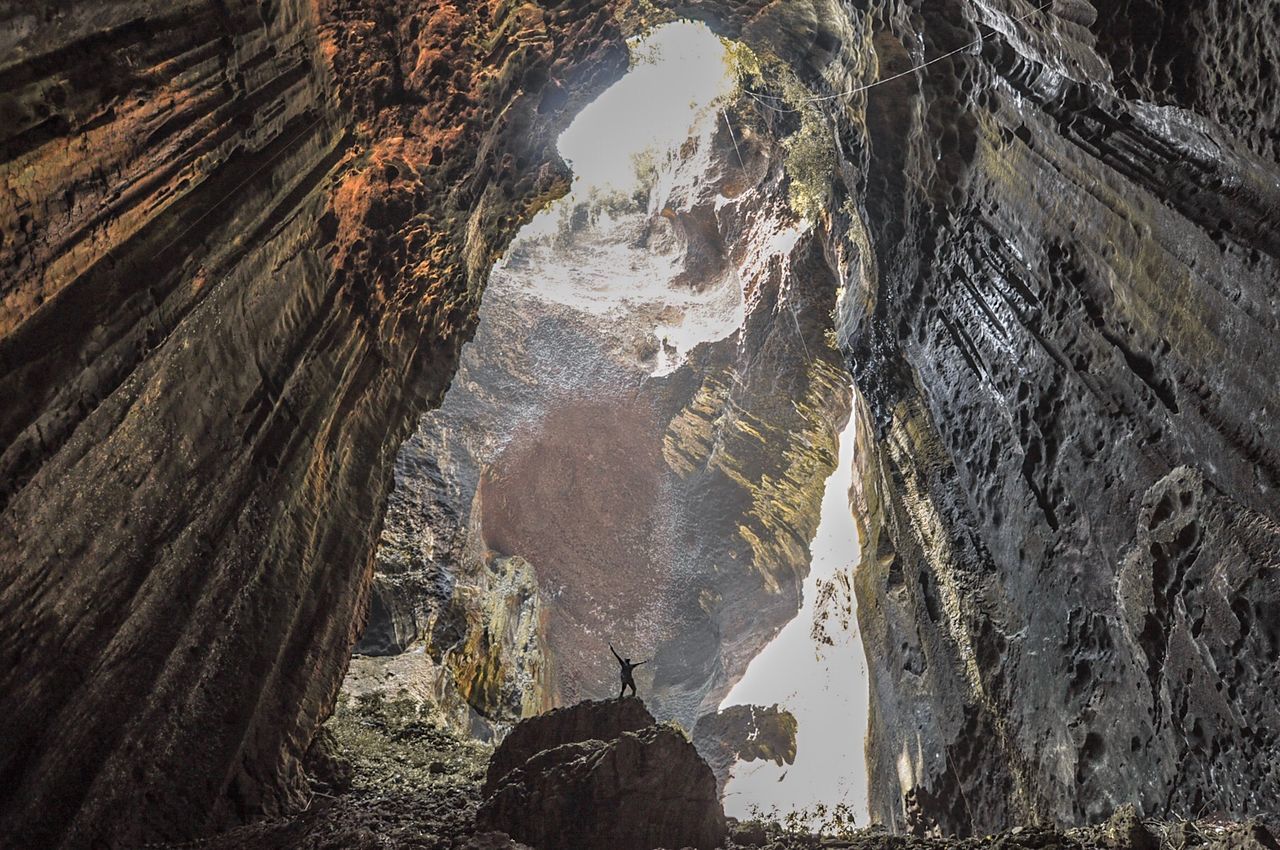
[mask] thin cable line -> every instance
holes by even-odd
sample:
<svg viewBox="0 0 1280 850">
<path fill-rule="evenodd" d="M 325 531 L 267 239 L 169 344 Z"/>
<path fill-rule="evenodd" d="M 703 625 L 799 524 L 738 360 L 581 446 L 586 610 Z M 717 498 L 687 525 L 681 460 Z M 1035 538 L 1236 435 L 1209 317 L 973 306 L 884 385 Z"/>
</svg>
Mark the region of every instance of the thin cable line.
<svg viewBox="0 0 1280 850">
<path fill-rule="evenodd" d="M 731 123 L 725 110 L 720 110 L 729 132 L 741 168 L 745 176 L 745 164 L 742 158 Z"/>
<path fill-rule="evenodd" d="M 801 99 L 802 104 L 828 101 L 852 96 L 859 93 L 913 74 L 929 66 L 980 45 L 985 41 L 986 34 L 980 34 L 976 39 L 956 49 L 886 78 L 855 87 L 849 90 L 826 95 L 817 95 Z M 780 112 L 796 112 L 800 109 L 784 109 L 766 102 L 765 98 L 777 101 L 788 102 L 785 98 L 776 95 L 758 94 L 744 89 L 744 93 L 763 104 Z M 1044 11 L 1054 4 L 1057 0 L 1049 0 L 1030 12 L 1012 19 L 1013 24 L 1020 23 L 1035 15 Z"/>
</svg>

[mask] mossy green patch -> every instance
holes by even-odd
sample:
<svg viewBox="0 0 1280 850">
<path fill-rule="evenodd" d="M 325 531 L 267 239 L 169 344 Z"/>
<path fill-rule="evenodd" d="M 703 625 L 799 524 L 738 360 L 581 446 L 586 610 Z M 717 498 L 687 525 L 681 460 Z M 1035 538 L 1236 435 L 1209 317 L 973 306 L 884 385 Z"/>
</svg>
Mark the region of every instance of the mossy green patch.
<svg viewBox="0 0 1280 850">
<path fill-rule="evenodd" d="M 336 740 L 341 752 L 353 765 L 353 792 L 360 793 L 417 792 L 432 786 L 478 785 L 482 780 L 492 748 L 487 744 L 464 737 L 453 731 L 437 710 L 406 695 L 388 697 L 378 691 L 353 698 L 342 693 L 334 714 L 326 725 Z"/>
</svg>

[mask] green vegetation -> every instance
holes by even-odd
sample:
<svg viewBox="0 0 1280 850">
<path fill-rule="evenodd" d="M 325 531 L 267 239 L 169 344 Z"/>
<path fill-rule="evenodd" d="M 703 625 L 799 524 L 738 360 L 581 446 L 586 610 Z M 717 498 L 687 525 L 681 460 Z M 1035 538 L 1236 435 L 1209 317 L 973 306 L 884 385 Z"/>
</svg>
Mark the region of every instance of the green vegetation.
<svg viewBox="0 0 1280 850">
<path fill-rule="evenodd" d="M 631 161 L 636 180 L 636 187 L 633 193 L 632 197 L 637 206 L 642 209 L 648 206 L 652 190 L 657 181 L 659 174 L 659 164 L 657 152 L 652 148 L 646 148 L 638 153 L 632 154 Z"/>
<path fill-rule="evenodd" d="M 763 838 L 773 850 L 803 850 L 827 845 L 832 840 L 844 842 L 871 836 L 870 829 L 856 825 L 853 809 L 843 802 L 834 806 L 818 803 L 814 807 L 794 809 L 783 816 L 775 806 L 766 811 L 757 806 L 750 807 L 751 818 L 743 823 L 744 831 Z"/>
<path fill-rule="evenodd" d="M 837 161 L 834 134 L 822 111 L 812 100 L 812 95 L 787 66 L 775 59 L 765 59 L 744 44 L 723 40 L 728 70 L 737 81 L 738 91 L 763 101 L 762 108 L 769 109 L 772 104 L 782 116 L 798 120 L 799 127 L 783 140 L 785 171 L 789 180 L 788 200 L 793 213 L 807 221 L 815 222 L 831 202 L 833 177 Z"/>
<path fill-rule="evenodd" d="M 789 205 L 797 215 L 811 222 L 816 221 L 830 201 L 832 188 L 832 176 L 835 170 L 836 154 L 829 129 L 823 121 L 804 118 L 799 130 L 784 140 L 783 145 L 786 155 L 784 166 L 790 180 L 788 192 Z"/>
<path fill-rule="evenodd" d="M 689 731 L 685 729 L 682 724 L 675 720 L 669 720 L 658 723 L 658 725 L 666 727 L 677 733 L 687 742 L 693 743 L 692 737 Z"/>
<path fill-rule="evenodd" d="M 450 729 L 434 709 L 406 695 L 389 698 L 379 691 L 354 698 L 342 693 L 336 711 L 325 727 L 333 734 L 342 755 L 351 761 L 353 767 L 352 790 L 381 793 L 394 792 L 417 793 L 430 786 L 475 784 L 482 780 L 492 748 L 486 744 L 460 736 Z"/>
</svg>

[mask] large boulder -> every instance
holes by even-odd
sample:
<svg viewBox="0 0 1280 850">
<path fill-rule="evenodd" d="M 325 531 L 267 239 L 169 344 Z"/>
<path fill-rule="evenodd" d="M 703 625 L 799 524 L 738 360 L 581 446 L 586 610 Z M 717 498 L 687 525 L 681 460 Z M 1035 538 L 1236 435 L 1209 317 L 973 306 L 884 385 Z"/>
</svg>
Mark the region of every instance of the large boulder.
<svg viewBox="0 0 1280 850">
<path fill-rule="evenodd" d="M 491 757 L 482 791 L 486 797 L 494 792 L 503 778 L 512 770 L 523 765 L 536 754 L 565 744 L 591 740 L 612 741 L 625 732 L 641 730 L 655 724 L 655 720 L 639 698 L 629 698 L 624 700 L 586 701 L 524 720 L 517 724 L 497 748 Z"/>
<path fill-rule="evenodd" d="M 621 728 L 648 714 L 639 701 L 589 702 L 522 722 L 500 749 L 494 756 L 485 789 L 490 792 L 476 816 L 479 830 L 499 830 L 535 848 L 569 850 L 608 847 L 617 850 L 651 850 L 655 848 L 716 848 L 726 837 L 726 824 L 712 771 L 685 735 L 672 725 L 646 725 L 634 731 Z M 531 750 L 542 739 L 549 743 L 514 767 L 497 766 Z"/>
</svg>

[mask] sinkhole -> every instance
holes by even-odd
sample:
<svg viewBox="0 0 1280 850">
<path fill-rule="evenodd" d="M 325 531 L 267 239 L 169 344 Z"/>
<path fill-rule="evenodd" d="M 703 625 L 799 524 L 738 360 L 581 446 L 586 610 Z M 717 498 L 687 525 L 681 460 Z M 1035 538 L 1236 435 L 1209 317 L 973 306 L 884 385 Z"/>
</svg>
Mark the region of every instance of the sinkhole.
<svg viewBox="0 0 1280 850">
<path fill-rule="evenodd" d="M 343 689 L 354 695 L 401 689 L 438 706 L 454 725 L 480 738 L 498 738 L 519 718 L 583 700 L 617 697 L 620 677 L 610 646 L 638 661 L 639 694 L 657 719 L 680 722 L 714 770 L 730 816 L 844 804 L 860 824 L 866 822 L 866 667 L 856 629 L 851 583 L 858 542 L 848 497 L 853 469 L 850 378 L 833 343 L 838 286 L 797 195 L 796 138 L 803 132 L 739 93 L 743 48 L 721 41 L 700 23 L 668 23 L 632 43 L 633 66 L 626 76 L 580 113 L 558 142 L 574 176 L 572 189 L 526 225 L 491 275 L 477 329 L 442 406 L 424 416 L 400 454 L 379 551 L 369 621 Z"/>
</svg>

